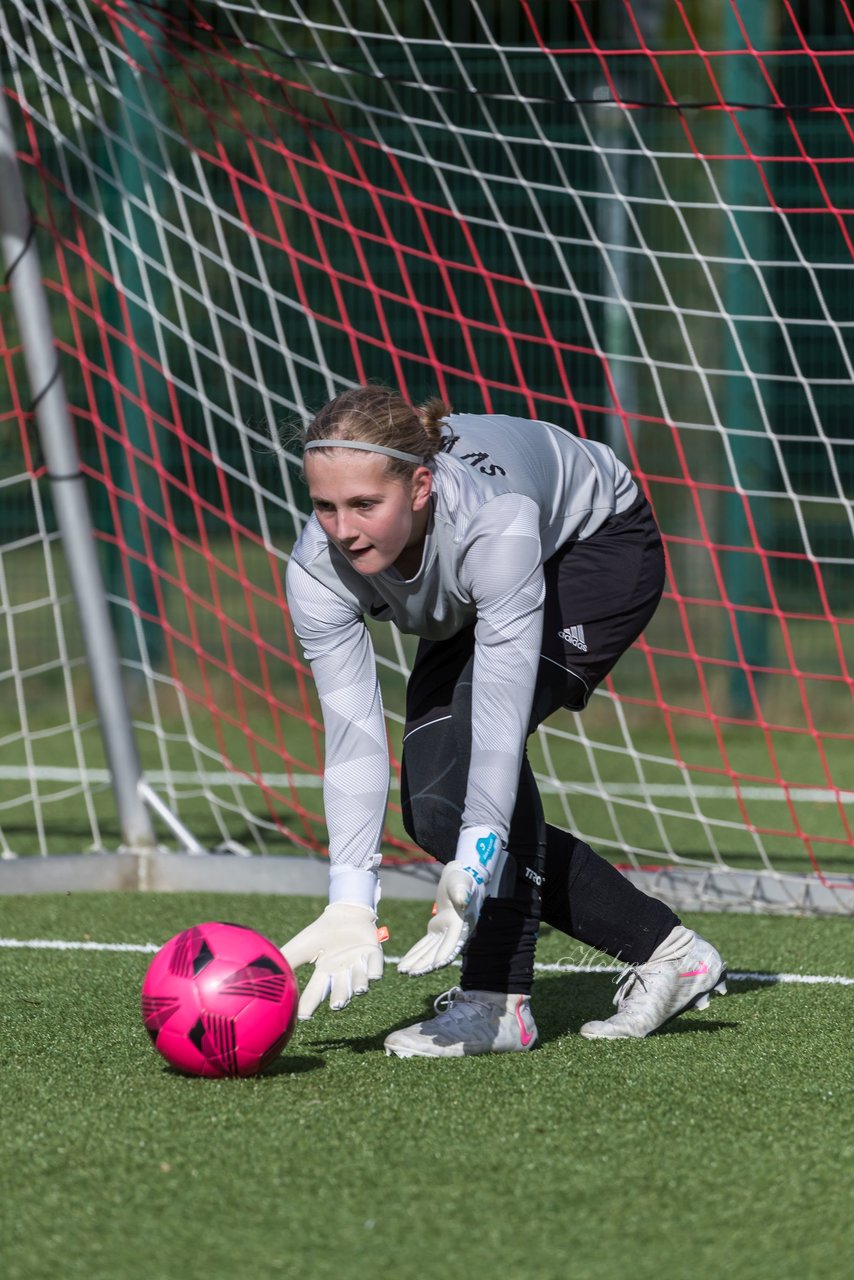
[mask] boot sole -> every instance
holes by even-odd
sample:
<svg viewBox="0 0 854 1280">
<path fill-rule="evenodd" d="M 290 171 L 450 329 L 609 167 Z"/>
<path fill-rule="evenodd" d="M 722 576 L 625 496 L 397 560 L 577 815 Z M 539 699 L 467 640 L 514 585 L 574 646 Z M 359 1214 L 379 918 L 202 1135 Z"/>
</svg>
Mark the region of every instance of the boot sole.
<svg viewBox="0 0 854 1280">
<path fill-rule="evenodd" d="M 432 1053 L 402 1048 L 391 1048 L 385 1047 L 385 1056 L 403 1059 L 420 1058 L 460 1058 L 468 1056 L 481 1056 L 491 1053 L 510 1053 L 529 1052 L 537 1046 L 539 1037 L 535 1037 L 530 1044 L 512 1049 L 501 1049 L 487 1048 L 467 1053 Z"/>
</svg>

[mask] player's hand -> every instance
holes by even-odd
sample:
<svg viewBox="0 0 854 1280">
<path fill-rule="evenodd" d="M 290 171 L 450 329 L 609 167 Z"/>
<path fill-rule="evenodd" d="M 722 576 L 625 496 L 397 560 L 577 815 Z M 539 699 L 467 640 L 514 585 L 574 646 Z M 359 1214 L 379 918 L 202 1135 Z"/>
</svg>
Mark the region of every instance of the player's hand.
<svg viewBox="0 0 854 1280">
<path fill-rule="evenodd" d="M 298 1013 L 299 1020 L 308 1020 L 328 995 L 332 1010 L 344 1009 L 353 996 L 367 993 L 370 982 L 382 978 L 384 959 L 374 911 L 367 906 L 338 902 L 326 907 L 321 916 L 285 944 L 281 949 L 285 958 L 294 970 L 305 963 L 313 963 L 316 967 L 300 999 Z"/>
<path fill-rule="evenodd" d="M 475 929 L 490 881 L 502 869 L 504 858 L 503 847 L 496 834 L 486 827 L 472 827 L 461 830 L 454 861 L 445 866 L 438 882 L 435 911 L 426 933 L 398 963 L 398 971 L 415 976 L 443 967 L 455 959 Z"/>
<path fill-rule="evenodd" d="M 415 944 L 398 963 L 398 970 L 405 974 L 420 975 L 445 966 L 456 958 L 474 930 L 485 895 L 485 885 L 477 882 L 469 869 L 454 861 L 445 866 L 438 882 L 435 913 L 430 921 L 426 935 Z"/>
</svg>

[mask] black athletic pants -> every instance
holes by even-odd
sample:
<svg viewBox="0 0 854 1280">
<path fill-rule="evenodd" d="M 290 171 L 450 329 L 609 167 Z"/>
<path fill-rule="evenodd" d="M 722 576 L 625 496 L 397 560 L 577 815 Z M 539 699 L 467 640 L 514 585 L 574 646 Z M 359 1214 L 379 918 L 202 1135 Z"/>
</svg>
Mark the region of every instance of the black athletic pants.
<svg viewBox="0 0 854 1280">
<path fill-rule="evenodd" d="M 465 948 L 461 981 L 463 988 L 528 993 L 531 988 L 535 947 L 540 918 L 576 939 L 629 963 L 643 963 L 680 921 L 668 907 L 640 891 L 580 839 L 545 822 L 541 800 L 526 753 L 508 839 L 508 861 L 498 896 L 487 898 L 476 932 Z M 591 694 L 650 621 L 664 589 L 665 563 L 661 540 L 648 503 L 640 496 L 628 511 L 610 518 L 589 540 L 566 543 L 545 565 L 544 633 L 529 733 L 561 707 L 582 711 Z M 454 857 L 465 801 L 471 741 L 471 694 L 475 630 L 472 625 L 445 641 L 421 641 L 408 686 L 402 769 L 402 808 L 406 830 L 422 848 L 444 864 Z"/>
</svg>

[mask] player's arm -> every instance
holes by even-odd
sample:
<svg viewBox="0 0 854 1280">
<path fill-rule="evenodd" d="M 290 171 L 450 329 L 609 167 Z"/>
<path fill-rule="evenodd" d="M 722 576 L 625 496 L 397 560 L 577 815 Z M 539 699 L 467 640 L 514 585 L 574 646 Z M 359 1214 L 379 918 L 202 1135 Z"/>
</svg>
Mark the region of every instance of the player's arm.
<svg viewBox="0 0 854 1280">
<path fill-rule="evenodd" d="M 322 915 L 283 946 L 283 953 L 293 968 L 310 962 L 316 967 L 300 999 L 299 1017 L 306 1020 L 327 997 L 333 1010 L 345 1007 L 353 995 L 366 993 L 370 982 L 383 976 L 383 950 L 378 938 L 376 910 L 379 898 L 378 868 L 389 781 L 387 738 L 372 642 L 360 613 L 292 560 L 287 573 L 288 602 L 293 623 L 311 666 L 321 705 L 325 731 L 324 805 L 329 837 L 330 863 L 329 903 Z"/>
<path fill-rule="evenodd" d="M 398 964 L 403 973 L 421 974 L 446 965 L 457 956 L 475 928 L 485 897 L 499 882 L 529 724 L 541 648 L 544 589 L 538 507 L 528 498 L 508 493 L 492 500 L 473 522 L 460 578 L 477 606 L 472 696 L 472 744 L 464 812 L 455 858 L 444 868 L 437 888 L 436 911 L 425 934 Z"/>
</svg>

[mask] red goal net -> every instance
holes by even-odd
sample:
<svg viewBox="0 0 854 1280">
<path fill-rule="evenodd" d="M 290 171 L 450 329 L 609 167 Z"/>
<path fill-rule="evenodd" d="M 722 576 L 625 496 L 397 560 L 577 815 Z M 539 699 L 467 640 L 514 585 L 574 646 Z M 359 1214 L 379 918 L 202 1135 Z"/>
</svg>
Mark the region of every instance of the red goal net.
<svg viewBox="0 0 854 1280">
<path fill-rule="evenodd" d="M 321 794 L 324 737 L 310 675 L 290 629 L 281 581 L 290 549 L 309 513 L 291 429 L 346 386 L 381 379 L 415 401 L 437 392 L 460 410 L 542 418 L 609 444 L 631 466 L 659 518 L 670 565 L 658 615 L 582 716 L 555 716 L 530 745 L 550 818 L 655 885 L 693 886 L 700 903 L 851 910 L 854 610 L 854 436 L 851 425 L 854 348 L 854 14 L 845 0 L 704 6 L 675 0 L 439 5 L 285 4 L 66 0 L 49 7 L 24 0 L 0 15 L 5 84 L 101 550 L 104 574 L 147 781 L 204 845 L 253 854 L 325 849 Z M 6 285 L 0 292 L 0 591 L 5 621 L 0 643 L 0 827 L 5 854 L 109 848 L 116 838 L 102 749 Z M 382 626 L 374 633 L 395 771 L 412 641 Z M 392 790 L 386 858 L 412 858 Z"/>
</svg>

